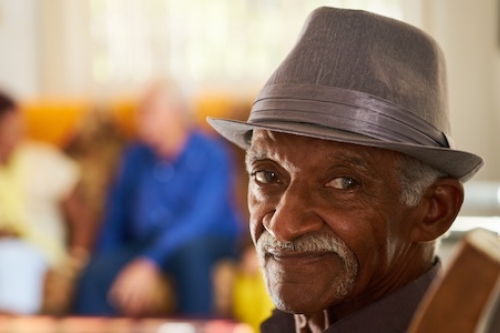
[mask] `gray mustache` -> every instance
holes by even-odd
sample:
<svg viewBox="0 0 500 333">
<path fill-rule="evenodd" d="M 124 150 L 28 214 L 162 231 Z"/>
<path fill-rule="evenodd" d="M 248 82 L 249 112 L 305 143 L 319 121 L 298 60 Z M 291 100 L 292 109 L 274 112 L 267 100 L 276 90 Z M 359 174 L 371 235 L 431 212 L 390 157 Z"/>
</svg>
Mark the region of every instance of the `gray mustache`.
<svg viewBox="0 0 500 333">
<path fill-rule="evenodd" d="M 306 234 L 290 242 L 282 242 L 273 237 L 269 232 L 265 231 L 261 235 L 257 241 L 256 247 L 257 251 L 261 254 L 272 252 L 280 252 L 284 251 L 291 252 L 334 252 L 342 256 L 347 251 L 349 251 L 345 243 L 338 238 L 330 234 L 322 233 L 312 233 Z"/>
</svg>

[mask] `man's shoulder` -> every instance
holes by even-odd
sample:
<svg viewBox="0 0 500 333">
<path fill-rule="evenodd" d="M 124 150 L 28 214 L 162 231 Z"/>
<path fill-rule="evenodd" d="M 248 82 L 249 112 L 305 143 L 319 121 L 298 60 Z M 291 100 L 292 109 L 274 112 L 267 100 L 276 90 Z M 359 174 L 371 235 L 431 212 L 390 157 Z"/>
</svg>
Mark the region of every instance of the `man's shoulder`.
<svg viewBox="0 0 500 333">
<path fill-rule="evenodd" d="M 147 158 L 147 156 L 153 156 L 152 150 L 146 145 L 138 141 L 133 141 L 126 145 L 122 153 L 122 158 L 124 162 L 128 164 L 135 161 L 136 162 L 143 159 Z"/>
<path fill-rule="evenodd" d="M 219 148 L 225 145 L 221 139 L 217 136 L 216 135 L 203 130 L 197 129 L 196 129 L 192 131 L 191 136 L 193 141 L 196 145 L 200 145 Z"/>
<path fill-rule="evenodd" d="M 209 155 L 213 159 L 225 159 L 230 153 L 230 149 L 225 142 L 221 140 L 221 138 L 213 134 L 209 133 L 200 130 L 196 130 L 192 132 L 192 146 Z"/>
<path fill-rule="evenodd" d="M 291 333 L 295 332 L 295 322 L 293 314 L 284 312 L 277 309 L 274 309 L 271 316 L 262 323 L 260 328 L 262 333 Z"/>
</svg>

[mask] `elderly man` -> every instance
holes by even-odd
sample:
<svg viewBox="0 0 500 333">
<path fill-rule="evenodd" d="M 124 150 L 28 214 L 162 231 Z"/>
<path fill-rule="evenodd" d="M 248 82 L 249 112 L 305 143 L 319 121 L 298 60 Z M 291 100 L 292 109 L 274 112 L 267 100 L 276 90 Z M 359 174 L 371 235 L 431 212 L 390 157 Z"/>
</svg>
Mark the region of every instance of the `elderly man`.
<svg viewBox="0 0 500 333">
<path fill-rule="evenodd" d="M 297 43 L 260 92 L 247 122 L 209 118 L 211 125 L 228 139 L 247 150 L 247 166 L 250 177 L 248 201 L 250 212 L 250 228 L 264 272 L 268 290 L 277 308 L 272 317 L 262 324 L 262 332 L 404 332 L 425 291 L 439 270 L 440 265 L 435 253 L 437 240 L 446 232 L 456 217 L 463 201 L 462 182 L 470 178 L 484 163 L 478 156 L 454 149 L 449 133 L 444 62 L 438 46 L 429 36 L 407 24 L 363 11 L 319 8 L 310 15 Z"/>
</svg>

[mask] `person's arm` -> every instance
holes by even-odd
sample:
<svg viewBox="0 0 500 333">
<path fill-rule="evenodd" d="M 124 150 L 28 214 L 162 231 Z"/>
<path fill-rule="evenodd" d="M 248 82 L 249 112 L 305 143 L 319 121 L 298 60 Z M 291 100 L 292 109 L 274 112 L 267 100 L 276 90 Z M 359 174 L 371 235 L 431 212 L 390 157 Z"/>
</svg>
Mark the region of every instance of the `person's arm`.
<svg viewBox="0 0 500 333">
<path fill-rule="evenodd" d="M 91 253 L 94 246 L 97 222 L 88 209 L 83 200 L 79 191 L 78 185 L 68 196 L 64 198 L 61 205 L 66 217 L 66 220 L 68 224 L 68 236 L 69 234 L 68 247 L 69 253 L 80 252 Z"/>
<path fill-rule="evenodd" d="M 126 150 L 120 163 L 114 181 L 111 185 L 108 195 L 104 212 L 102 223 L 97 234 L 96 247 L 96 252 L 106 252 L 114 249 L 121 245 L 126 239 L 126 233 L 132 199 L 135 176 L 137 168 L 137 162 L 140 161 L 139 151 L 135 148 Z"/>
</svg>

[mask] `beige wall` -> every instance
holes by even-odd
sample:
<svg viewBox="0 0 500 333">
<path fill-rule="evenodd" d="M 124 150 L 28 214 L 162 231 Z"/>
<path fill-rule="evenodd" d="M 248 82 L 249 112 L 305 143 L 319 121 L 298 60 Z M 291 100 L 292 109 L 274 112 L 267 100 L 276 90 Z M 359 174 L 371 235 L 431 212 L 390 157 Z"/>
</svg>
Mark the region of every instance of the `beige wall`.
<svg viewBox="0 0 500 333">
<path fill-rule="evenodd" d="M 0 87 L 8 90 L 21 97 L 26 97 L 42 95 L 80 95 L 88 93 L 89 82 L 91 78 L 89 71 L 90 51 L 90 35 L 88 28 L 87 1 L 75 0 L 0 0 Z"/>
<path fill-rule="evenodd" d="M 420 2 L 412 0 L 405 0 L 405 15 L 411 22 L 425 30 L 435 38 L 441 46 L 447 59 L 450 103 L 453 136 L 457 143 L 459 148 L 477 153 L 485 159 L 486 165 L 474 179 L 479 180 L 500 180 L 500 55 L 498 13 L 498 0 L 421 0 Z"/>
<path fill-rule="evenodd" d="M 40 54 L 40 47 L 39 42 L 40 38 L 39 29 L 39 4 L 38 0 L 0 0 L 0 88 L 8 90 L 16 95 L 24 96 L 37 94 L 40 87 L 39 77 L 40 78 L 38 58 Z"/>
<path fill-rule="evenodd" d="M 499 46 L 497 40 L 497 32 L 495 0 L 472 1 L 468 0 L 441 0 L 436 2 L 435 20 L 433 29 L 436 37 L 448 54 L 449 74 L 450 104 L 452 112 L 452 124 L 456 139 L 460 146 L 478 153 L 485 158 L 486 164 L 477 179 L 500 179 L 500 106 L 495 95 L 500 91 L 496 79 L 496 66 L 499 55 Z"/>
<path fill-rule="evenodd" d="M 91 77 L 90 67 L 90 34 L 88 27 L 88 1 L 74 0 L 40 0 L 40 5 L 41 29 L 43 37 L 40 41 L 41 53 L 41 86 L 40 93 L 44 95 L 86 95 L 91 94 L 89 90 Z"/>
<path fill-rule="evenodd" d="M 427 31 L 437 39 L 444 51 L 448 65 L 450 101 L 453 135 L 460 148 L 478 153 L 486 159 L 486 165 L 474 179 L 483 180 L 500 180 L 500 45 L 497 0 L 401 0 L 404 6 L 405 19 Z M 89 30 L 86 0 L 0 0 L 0 86 L 6 86 L 19 95 L 26 96 L 37 94 L 71 94 L 85 95 L 91 87 Z"/>
</svg>

